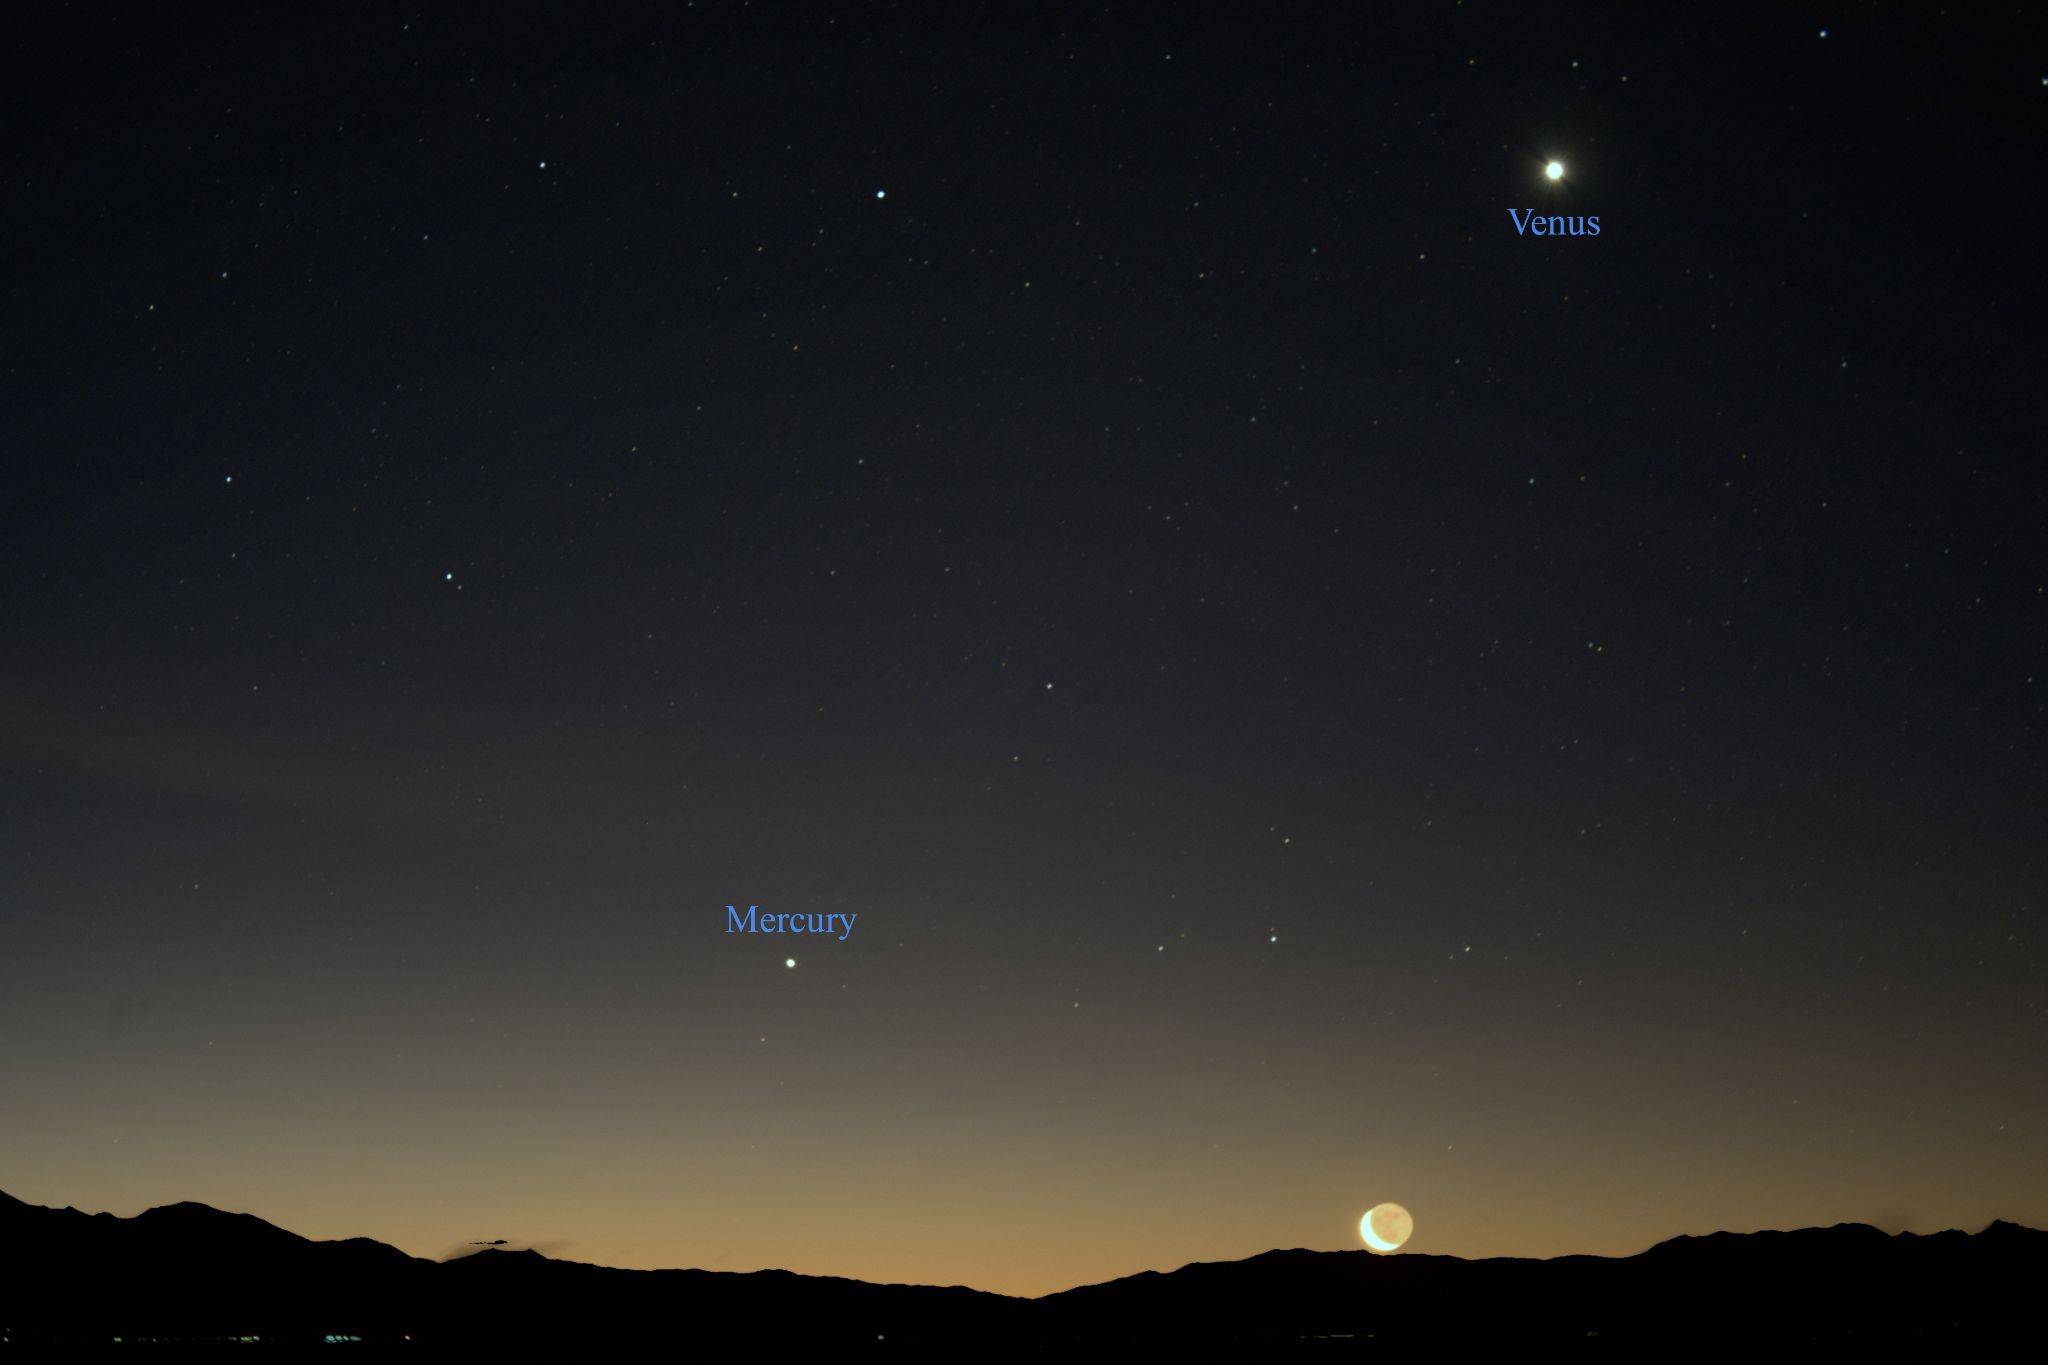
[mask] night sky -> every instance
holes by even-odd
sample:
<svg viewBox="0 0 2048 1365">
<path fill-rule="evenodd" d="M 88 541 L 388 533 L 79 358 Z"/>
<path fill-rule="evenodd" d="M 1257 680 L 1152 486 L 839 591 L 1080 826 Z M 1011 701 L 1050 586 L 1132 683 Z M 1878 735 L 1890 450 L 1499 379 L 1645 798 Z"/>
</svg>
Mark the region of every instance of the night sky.
<svg viewBox="0 0 2048 1365">
<path fill-rule="evenodd" d="M 1919 6 L 1577 11 L 1557 6 L 694 6 L 501 14 L 74 6 L 42 11 L 0 53 L 6 258 L 0 546 L 0 1189 L 30 1202 L 118 1213 L 195 1199 L 319 1237 L 372 1236 L 428 1257 L 486 1238 L 613 1266 L 791 1270 L 1027 1293 L 1280 1247 L 1354 1248 L 1367 1206 L 1406 1204 L 1418 1253 L 1619 1256 L 1677 1234 L 1866 1221 L 1895 1230 L 2048 1222 L 2048 499 L 2040 470 L 2047 28 L 2025 14 Z M 728 934 L 728 908 L 859 917 L 849 935 Z M 1518 233 L 1526 210 L 1599 219 L 1599 236 Z"/>
</svg>

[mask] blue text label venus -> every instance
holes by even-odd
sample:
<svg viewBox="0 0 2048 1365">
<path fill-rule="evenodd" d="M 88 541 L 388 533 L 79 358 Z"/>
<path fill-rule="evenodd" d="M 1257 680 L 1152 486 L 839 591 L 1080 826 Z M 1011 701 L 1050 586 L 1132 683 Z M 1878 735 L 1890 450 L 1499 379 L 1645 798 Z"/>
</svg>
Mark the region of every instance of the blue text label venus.
<svg viewBox="0 0 2048 1365">
<path fill-rule="evenodd" d="M 1560 215 L 1538 216 L 1533 209 L 1519 210 L 1511 208 L 1507 210 L 1515 224 L 1518 235 L 1571 235 L 1598 236 L 1601 230 L 1598 216 Z"/>
</svg>

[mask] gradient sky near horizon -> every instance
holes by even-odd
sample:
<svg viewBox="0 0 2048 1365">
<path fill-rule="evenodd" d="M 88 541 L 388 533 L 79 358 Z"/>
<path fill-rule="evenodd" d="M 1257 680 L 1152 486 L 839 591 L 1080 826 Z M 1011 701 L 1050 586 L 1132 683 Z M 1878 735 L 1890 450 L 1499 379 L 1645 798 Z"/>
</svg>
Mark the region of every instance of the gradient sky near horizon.
<svg viewBox="0 0 2048 1365">
<path fill-rule="evenodd" d="M 1920 6 L 1639 13 L 1481 4 L 1325 9 L 697 5 L 532 22 L 384 7 L 219 14 L 86 4 L 40 12 L 6 52 L 6 477 L 0 531 L 0 1189 L 31 1202 L 119 1213 L 194 1199 L 319 1237 L 371 1236 L 432 1257 L 486 1238 L 615 1266 L 795 1271 L 1028 1293 L 1279 1247 L 1356 1248 L 1358 1215 L 1386 1199 L 1413 1210 L 1415 1253 L 1628 1254 L 1674 1234 L 1861 1221 L 1917 1231 L 2048 1220 L 2048 976 L 2043 957 L 2048 596 L 2038 203 L 2048 58 L 2038 20 Z M 726 934 L 726 905 L 860 917 L 846 941 Z M 1509 209 L 1600 218 L 1599 236 L 1518 236 Z"/>
</svg>

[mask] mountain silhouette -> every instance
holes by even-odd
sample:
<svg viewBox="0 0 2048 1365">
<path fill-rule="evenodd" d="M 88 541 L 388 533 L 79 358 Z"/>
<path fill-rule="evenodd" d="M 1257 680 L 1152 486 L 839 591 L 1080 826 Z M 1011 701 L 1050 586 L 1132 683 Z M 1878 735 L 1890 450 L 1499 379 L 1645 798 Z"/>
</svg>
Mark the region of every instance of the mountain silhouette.
<svg viewBox="0 0 2048 1365">
<path fill-rule="evenodd" d="M 0 1193 L 0 1339 L 66 1345 L 120 1339 L 318 1341 L 332 1337 L 445 1346 L 635 1343 L 711 1348 L 874 1343 L 984 1349 L 1105 1345 L 1264 1346 L 1349 1339 L 1365 1345 L 1618 1344 L 1672 1349 L 1793 1344 L 1921 1349 L 2020 1342 L 2041 1334 L 2030 1308 L 2048 1258 L 2048 1234 L 1999 1220 L 1978 1233 L 1890 1234 L 1865 1226 L 1672 1238 L 1632 1257 L 1567 1256 L 1547 1260 L 1292 1250 L 1141 1274 L 1028 1300 L 957 1287 L 886 1285 L 778 1271 L 620 1270 L 492 1247 L 442 1263 L 418 1258 L 369 1239 L 314 1242 L 249 1215 L 183 1202 L 125 1218 L 34 1206 Z"/>
</svg>

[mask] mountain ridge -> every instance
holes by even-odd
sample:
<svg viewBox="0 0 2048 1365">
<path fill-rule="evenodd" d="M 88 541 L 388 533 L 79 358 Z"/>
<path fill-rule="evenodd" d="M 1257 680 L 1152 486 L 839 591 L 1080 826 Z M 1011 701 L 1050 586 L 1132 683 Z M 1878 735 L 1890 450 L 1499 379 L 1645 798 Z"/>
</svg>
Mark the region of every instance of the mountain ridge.
<svg viewBox="0 0 2048 1365">
<path fill-rule="evenodd" d="M 1673 1236 L 1629 1257 L 1485 1258 L 1277 1248 L 1235 1261 L 1191 1262 L 1171 1271 L 1148 1270 L 1027 1299 L 959 1286 L 888 1284 L 786 1271 L 624 1270 L 495 1246 L 436 1262 L 365 1237 L 315 1242 L 259 1218 L 186 1200 L 127 1218 L 33 1205 L 0 1191 L 0 1335 L 10 1340 L 80 1342 L 112 1336 L 217 1339 L 233 1336 L 317 1340 L 326 1335 L 458 1344 L 661 1340 L 687 1321 L 693 1342 L 950 1343 L 984 1340 L 1050 1345 L 1131 1340 L 1276 1344 L 1297 1341 L 1560 1342 L 1595 1337 L 1645 1342 L 1778 1340 L 1946 1344 L 2041 1335 L 2025 1309 L 2048 1261 L 2048 1233 L 1997 1219 L 1978 1232 L 1888 1233 L 1868 1225 Z"/>
</svg>

